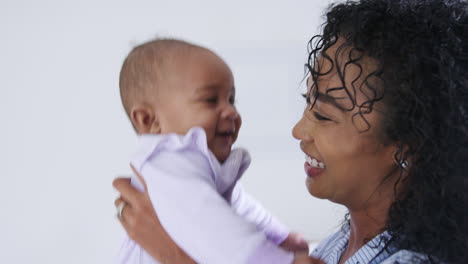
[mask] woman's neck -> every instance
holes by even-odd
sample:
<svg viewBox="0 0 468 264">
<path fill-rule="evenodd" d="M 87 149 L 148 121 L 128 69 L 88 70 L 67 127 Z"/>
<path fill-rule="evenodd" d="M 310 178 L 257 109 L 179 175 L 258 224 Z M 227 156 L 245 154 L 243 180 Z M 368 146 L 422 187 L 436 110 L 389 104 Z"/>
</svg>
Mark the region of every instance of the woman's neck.
<svg viewBox="0 0 468 264">
<path fill-rule="evenodd" d="M 383 232 L 385 228 L 388 216 L 388 212 L 391 202 L 382 200 L 372 206 L 363 206 L 362 208 L 356 209 L 349 208 L 350 218 L 350 235 L 348 243 L 345 250 L 342 255 L 339 264 L 343 263 L 355 254 L 359 249 L 376 236 Z"/>
<path fill-rule="evenodd" d="M 350 224 L 350 236 L 348 244 L 348 248 L 355 248 L 356 251 L 364 245 L 373 238 L 384 231 L 385 226 L 386 222 L 386 213 L 389 211 L 382 212 L 382 215 L 371 215 L 364 211 L 362 212 L 350 212 L 351 219 Z"/>
</svg>

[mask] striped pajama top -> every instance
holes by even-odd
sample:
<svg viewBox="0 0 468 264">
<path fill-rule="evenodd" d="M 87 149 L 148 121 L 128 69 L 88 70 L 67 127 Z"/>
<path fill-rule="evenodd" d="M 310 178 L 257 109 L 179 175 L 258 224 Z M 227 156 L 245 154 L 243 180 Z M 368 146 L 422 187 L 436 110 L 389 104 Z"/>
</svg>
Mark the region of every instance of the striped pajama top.
<svg viewBox="0 0 468 264">
<path fill-rule="evenodd" d="M 426 255 L 407 250 L 400 250 L 393 248 L 385 248 L 385 242 L 391 238 L 390 234 L 386 231 L 375 237 L 358 250 L 352 257 L 347 260 L 344 264 L 384 264 L 425 263 L 428 259 Z M 311 256 L 322 259 L 327 264 L 337 264 L 348 243 L 350 235 L 350 224 L 345 224 L 341 229 L 324 240 L 312 251 Z"/>
</svg>

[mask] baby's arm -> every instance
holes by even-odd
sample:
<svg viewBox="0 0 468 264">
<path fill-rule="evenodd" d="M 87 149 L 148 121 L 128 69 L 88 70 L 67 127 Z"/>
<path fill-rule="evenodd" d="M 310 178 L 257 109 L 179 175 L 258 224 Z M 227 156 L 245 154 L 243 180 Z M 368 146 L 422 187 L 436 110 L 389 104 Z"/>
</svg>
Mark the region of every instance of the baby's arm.
<svg viewBox="0 0 468 264">
<path fill-rule="evenodd" d="M 268 239 L 277 245 L 279 245 L 290 251 L 308 251 L 308 243 L 302 237 L 302 236 L 296 233 L 290 233 L 287 227 L 272 215 L 255 199 L 246 192 L 238 182 L 233 191 L 231 199 L 231 205 L 238 214 L 244 217 L 248 220 L 256 224 L 257 228 L 265 233 Z"/>
<path fill-rule="evenodd" d="M 244 263 L 269 263 L 288 264 L 293 262 L 293 255 L 277 247 L 272 243 L 264 238 L 263 234 L 257 231 L 256 227 L 234 212 L 231 207 L 218 193 L 211 178 L 211 168 L 206 157 L 198 151 L 185 151 L 184 153 L 166 152 L 159 153 L 155 158 L 150 159 L 140 166 L 134 164 L 146 182 L 150 198 L 163 226 L 174 241 L 186 252 L 198 262 L 206 264 L 231 263 L 235 264 Z"/>
<path fill-rule="evenodd" d="M 269 212 L 255 199 L 244 190 L 240 183 L 237 183 L 232 193 L 231 202 L 232 207 L 238 214 L 256 225 L 258 229 L 265 233 L 268 239 L 278 245 L 285 240 L 289 233 L 288 228 L 277 219 Z"/>
</svg>

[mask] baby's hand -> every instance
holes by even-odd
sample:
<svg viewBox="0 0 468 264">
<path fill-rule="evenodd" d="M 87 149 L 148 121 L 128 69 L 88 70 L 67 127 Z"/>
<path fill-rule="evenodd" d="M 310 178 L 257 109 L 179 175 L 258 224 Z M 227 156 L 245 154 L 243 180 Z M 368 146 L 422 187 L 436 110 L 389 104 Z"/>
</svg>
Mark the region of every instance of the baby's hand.
<svg viewBox="0 0 468 264">
<path fill-rule="evenodd" d="M 309 247 L 307 242 L 300 234 L 291 232 L 288 236 L 280 245 L 280 247 L 289 251 L 296 252 L 304 252 L 308 253 Z"/>
</svg>

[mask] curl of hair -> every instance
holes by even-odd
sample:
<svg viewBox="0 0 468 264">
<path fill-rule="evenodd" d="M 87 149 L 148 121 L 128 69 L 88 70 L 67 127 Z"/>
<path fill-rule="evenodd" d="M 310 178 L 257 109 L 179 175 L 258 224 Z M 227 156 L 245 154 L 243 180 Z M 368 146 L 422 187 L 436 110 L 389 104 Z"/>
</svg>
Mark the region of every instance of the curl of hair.
<svg viewBox="0 0 468 264">
<path fill-rule="evenodd" d="M 401 171 L 398 183 L 403 187 L 397 194 L 395 185 L 394 201 L 389 210 L 389 215 L 385 228 L 392 236 L 392 241 L 384 241 L 388 246 L 425 253 L 431 262 L 468 263 L 468 33 L 467 2 L 462 0 L 363 0 L 346 2 L 330 6 L 326 14 L 326 21 L 321 35 L 313 37 L 309 43 L 309 58 L 306 67 L 314 83 L 327 69 L 320 69 L 316 63 L 319 55 L 335 64 L 344 47 L 350 48 L 347 61 L 338 72 L 344 86 L 332 89 L 344 89 L 352 99 L 358 89 L 365 93 L 368 99 L 359 106 L 355 101 L 353 106 L 358 108 L 358 115 L 365 119 L 365 114 L 373 111 L 375 103 L 382 102 L 385 107 L 382 138 L 386 143 L 398 145 L 400 150 L 394 157 L 398 161 L 409 160 L 406 178 Z M 367 56 L 379 62 L 379 68 L 365 76 L 365 88 L 344 85 L 344 77 L 347 66 L 358 66 Z M 345 41 L 330 58 L 323 52 L 338 42 L 338 38 Z"/>
</svg>

